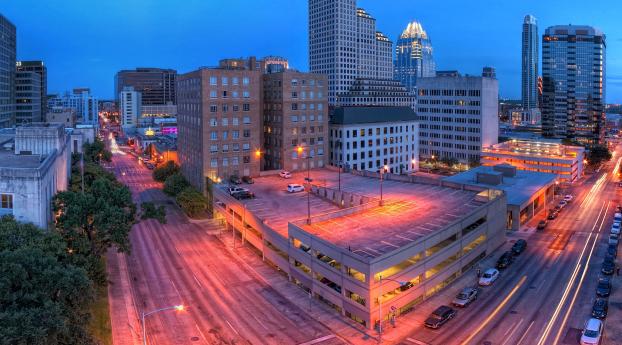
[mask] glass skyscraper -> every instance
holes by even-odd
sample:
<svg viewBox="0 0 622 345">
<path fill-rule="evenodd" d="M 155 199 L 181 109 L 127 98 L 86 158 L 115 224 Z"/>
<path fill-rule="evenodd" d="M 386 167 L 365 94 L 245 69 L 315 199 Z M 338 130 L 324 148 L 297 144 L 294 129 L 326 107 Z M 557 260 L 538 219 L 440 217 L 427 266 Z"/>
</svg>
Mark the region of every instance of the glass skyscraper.
<svg viewBox="0 0 622 345">
<path fill-rule="evenodd" d="M 10 127 L 15 124 L 15 87 L 16 65 L 16 27 L 6 18 L 0 14 L 0 128 Z"/>
<path fill-rule="evenodd" d="M 538 108 L 538 65 L 539 57 L 538 30 L 536 18 L 531 15 L 527 15 L 524 19 L 522 34 L 522 76 L 521 87 L 522 106 L 525 111 L 532 109 Z"/>
<path fill-rule="evenodd" d="M 426 32 L 419 22 L 413 21 L 407 27 L 400 36 L 396 44 L 395 52 L 396 52 L 394 64 L 395 71 L 394 75 L 395 79 L 400 81 L 408 90 L 413 91 L 415 90 L 417 78 L 426 77 L 435 77 L 435 64 L 433 58 L 433 51 L 431 42 Z"/>
<path fill-rule="evenodd" d="M 572 139 L 587 145 L 603 143 L 605 130 L 605 86 L 606 64 L 606 36 L 599 30 L 589 26 L 570 26 L 555 26 L 547 28 L 543 37 L 542 53 L 543 73 L 543 101 L 542 110 L 543 134 L 550 137 Z"/>
</svg>

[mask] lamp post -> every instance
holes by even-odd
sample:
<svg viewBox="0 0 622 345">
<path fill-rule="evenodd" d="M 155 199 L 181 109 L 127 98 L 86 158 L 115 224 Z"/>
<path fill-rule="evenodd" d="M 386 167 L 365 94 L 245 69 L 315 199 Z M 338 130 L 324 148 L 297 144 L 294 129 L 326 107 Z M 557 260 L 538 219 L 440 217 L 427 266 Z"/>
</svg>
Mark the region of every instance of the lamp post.
<svg viewBox="0 0 622 345">
<path fill-rule="evenodd" d="M 384 205 L 383 196 L 383 176 L 388 170 L 387 164 L 380 168 L 380 206 L 382 206 Z"/>
<path fill-rule="evenodd" d="M 159 309 L 146 313 L 143 310 L 141 317 L 141 321 L 143 333 L 143 344 L 145 345 L 147 344 L 146 335 L 146 330 L 145 319 L 146 317 L 159 312 L 170 310 L 184 311 L 186 306 L 182 305 L 174 305 L 176 306 L 171 306 Z"/>
<path fill-rule="evenodd" d="M 382 275 L 379 275 L 379 293 L 378 297 L 379 309 L 378 330 L 379 335 L 378 338 L 379 345 L 382 341 L 382 281 L 385 280 L 392 281 L 397 283 L 401 285 L 399 287 L 404 286 L 409 283 L 387 278 L 383 278 Z"/>
</svg>

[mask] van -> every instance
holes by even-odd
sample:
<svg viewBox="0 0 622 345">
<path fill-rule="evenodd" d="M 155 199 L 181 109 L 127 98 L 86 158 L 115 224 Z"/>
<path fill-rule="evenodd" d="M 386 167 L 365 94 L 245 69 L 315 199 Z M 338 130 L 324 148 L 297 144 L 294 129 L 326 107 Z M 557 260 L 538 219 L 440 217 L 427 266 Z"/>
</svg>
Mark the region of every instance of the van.
<svg viewBox="0 0 622 345">
<path fill-rule="evenodd" d="M 615 213 L 614 216 L 614 222 L 622 222 L 622 213 Z"/>
<path fill-rule="evenodd" d="M 288 184 L 287 190 L 290 194 L 291 193 L 301 192 L 305 190 L 304 186 L 300 184 Z"/>
</svg>

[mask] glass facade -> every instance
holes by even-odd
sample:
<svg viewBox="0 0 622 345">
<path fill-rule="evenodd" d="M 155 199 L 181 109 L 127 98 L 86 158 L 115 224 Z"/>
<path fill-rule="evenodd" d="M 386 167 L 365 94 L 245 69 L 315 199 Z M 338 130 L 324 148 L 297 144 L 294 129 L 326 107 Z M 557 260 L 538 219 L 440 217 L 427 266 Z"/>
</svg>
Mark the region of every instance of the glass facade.
<svg viewBox="0 0 622 345">
<path fill-rule="evenodd" d="M 420 23 L 416 22 L 408 23 L 407 27 L 396 42 L 394 67 L 395 71 L 394 75 L 395 79 L 400 81 L 409 91 L 415 91 L 417 78 L 426 77 L 435 77 L 435 64 L 433 58 L 433 51 L 431 42 L 427 34 L 423 29 Z"/>
<path fill-rule="evenodd" d="M 527 15 L 524 19 L 522 35 L 522 81 L 521 85 L 522 105 L 523 109 L 527 110 L 537 108 L 538 106 L 538 64 L 539 58 L 538 31 L 536 18 L 531 15 Z"/>
</svg>

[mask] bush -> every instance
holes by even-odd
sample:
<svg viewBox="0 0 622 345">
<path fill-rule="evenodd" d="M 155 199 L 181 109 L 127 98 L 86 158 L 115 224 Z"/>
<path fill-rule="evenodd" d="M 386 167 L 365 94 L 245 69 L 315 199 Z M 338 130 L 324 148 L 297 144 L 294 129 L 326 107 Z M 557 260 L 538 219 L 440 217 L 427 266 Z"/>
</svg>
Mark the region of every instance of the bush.
<svg viewBox="0 0 622 345">
<path fill-rule="evenodd" d="M 164 181 L 164 186 L 163 191 L 168 195 L 172 196 L 176 196 L 180 193 L 185 189 L 191 185 L 188 182 L 181 173 L 175 173 L 167 178 L 165 182 Z"/>
<path fill-rule="evenodd" d="M 202 194 L 191 187 L 187 187 L 178 195 L 176 199 L 178 203 L 182 209 L 188 216 L 192 217 L 196 217 L 206 210 L 207 206 L 207 200 Z"/>
<path fill-rule="evenodd" d="M 167 178 L 179 172 L 181 167 L 172 161 L 168 161 L 155 169 L 154 169 L 153 173 L 153 177 L 155 181 L 161 182 L 165 182 Z"/>
</svg>

